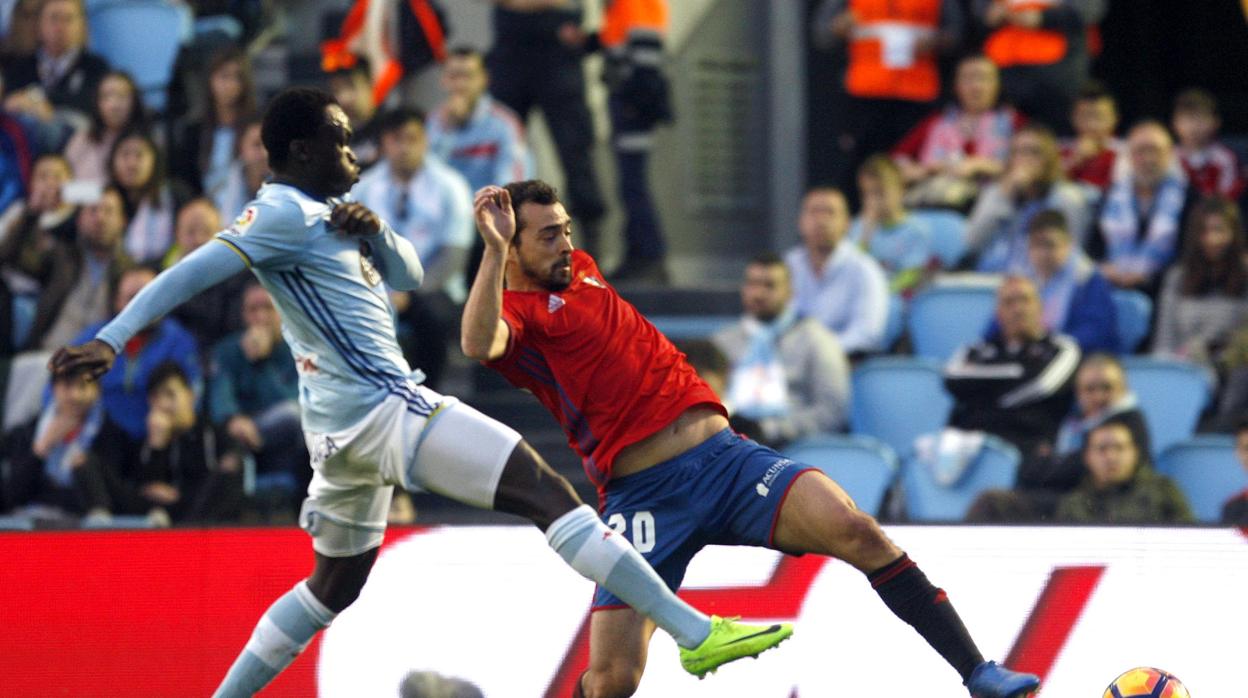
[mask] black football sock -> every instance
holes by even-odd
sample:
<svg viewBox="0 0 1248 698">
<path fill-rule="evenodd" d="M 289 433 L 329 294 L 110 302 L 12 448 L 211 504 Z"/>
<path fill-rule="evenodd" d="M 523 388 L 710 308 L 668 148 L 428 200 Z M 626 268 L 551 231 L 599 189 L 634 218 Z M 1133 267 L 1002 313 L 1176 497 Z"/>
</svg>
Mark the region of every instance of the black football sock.
<svg viewBox="0 0 1248 698">
<path fill-rule="evenodd" d="M 899 559 L 869 574 L 868 579 L 883 601 L 895 615 L 913 627 L 962 677 L 965 684 L 973 671 L 984 659 L 944 591 L 932 585 L 926 576 L 908 556 L 903 554 Z"/>
</svg>

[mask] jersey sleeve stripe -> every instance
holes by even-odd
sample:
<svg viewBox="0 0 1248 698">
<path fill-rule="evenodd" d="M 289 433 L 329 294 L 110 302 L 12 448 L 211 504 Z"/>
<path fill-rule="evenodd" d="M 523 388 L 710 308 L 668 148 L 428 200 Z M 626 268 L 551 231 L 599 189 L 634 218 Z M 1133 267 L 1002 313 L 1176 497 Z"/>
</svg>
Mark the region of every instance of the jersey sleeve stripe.
<svg viewBox="0 0 1248 698">
<path fill-rule="evenodd" d="M 252 267 L 253 263 L 250 257 L 239 247 L 234 243 L 222 237 L 216 237 L 215 240 L 224 244 L 230 249 L 240 256 L 248 268 Z"/>
</svg>

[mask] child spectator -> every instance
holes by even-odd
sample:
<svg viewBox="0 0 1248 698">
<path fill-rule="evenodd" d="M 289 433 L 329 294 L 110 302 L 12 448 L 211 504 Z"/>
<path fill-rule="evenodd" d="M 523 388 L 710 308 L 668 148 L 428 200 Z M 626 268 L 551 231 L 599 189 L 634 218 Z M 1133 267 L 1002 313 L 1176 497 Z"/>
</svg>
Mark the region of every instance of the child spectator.
<svg viewBox="0 0 1248 698">
<path fill-rule="evenodd" d="M 120 136 L 114 146 L 109 158 L 111 179 L 123 193 L 126 211 L 130 222 L 125 234 L 124 247 L 131 258 L 140 263 L 158 263 L 168 251 L 172 243 L 175 214 L 184 197 L 180 187 L 175 187 L 166 177 L 161 150 L 150 135 L 140 130 L 130 130 Z"/>
<path fill-rule="evenodd" d="M 1248 490 L 1244 490 L 1227 501 L 1222 510 L 1221 523 L 1244 527 L 1248 527 Z M 1235 433 L 1235 448 L 1236 456 L 1243 468 L 1248 472 L 1248 417 L 1244 417 L 1238 424 Z"/>
<path fill-rule="evenodd" d="M 1208 196 L 1216 195 L 1235 200 L 1243 193 L 1244 185 L 1238 159 L 1232 151 L 1217 139 L 1221 123 L 1216 100 L 1211 93 L 1203 89 L 1195 88 L 1181 92 L 1176 99 L 1172 123 L 1174 130 L 1178 137 L 1178 154 L 1182 165 L 1193 185 L 1200 194 Z"/>
<path fill-rule="evenodd" d="M 126 72 L 112 71 L 105 75 L 98 87 L 93 100 L 89 126 L 77 131 L 66 146 L 65 155 L 73 167 L 76 179 L 103 182 L 109 180 L 108 157 L 119 136 L 129 130 L 142 130 L 146 128 L 146 121 L 140 93 L 132 78 Z"/>
<path fill-rule="evenodd" d="M 203 112 L 199 118 L 183 125 L 178 131 L 171 148 L 172 172 L 196 193 L 211 192 L 222 185 L 235 154 L 236 129 L 243 121 L 255 113 L 256 101 L 253 79 L 246 53 L 240 48 L 228 47 L 214 54 L 208 63 L 207 80 L 203 88 L 208 97 Z"/>
<path fill-rule="evenodd" d="M 1060 522 L 1077 524 L 1148 523 L 1189 523 L 1195 520 L 1184 494 L 1171 480 L 1155 472 L 1145 459 L 1142 447 L 1135 442 L 1130 428 L 1120 422 L 1110 421 L 1093 428 L 1089 434 L 1084 452 L 1085 476 L 1079 487 L 1059 500 L 1055 517 Z"/>
<path fill-rule="evenodd" d="M 1103 192 L 1113 179 L 1115 165 L 1124 144 L 1114 136 L 1120 119 L 1115 99 L 1101 83 L 1090 82 L 1081 89 L 1076 98 L 1071 117 L 1076 136 L 1063 142 L 1061 150 L 1062 160 L 1068 179 L 1074 182 L 1087 184 Z"/>
<path fill-rule="evenodd" d="M 862 210 L 849 230 L 849 238 L 874 257 L 888 275 L 890 292 L 910 297 L 926 279 L 927 272 L 934 268 L 930 229 L 926 223 L 909 215 L 903 204 L 904 184 L 900 170 L 887 155 L 876 155 L 868 159 L 858 171 L 858 183 Z"/>
<path fill-rule="evenodd" d="M 1112 287 L 1082 250 L 1074 243 L 1064 215 L 1060 211 L 1046 210 L 1033 217 L 1029 223 L 1027 248 L 1028 262 L 1025 273 L 1036 285 L 1041 295 L 1045 325 L 1051 330 L 1067 335 L 1076 341 L 1083 352 L 1117 352 L 1119 341 L 1116 324 L 1116 310 L 1112 296 Z"/>
<path fill-rule="evenodd" d="M 1234 202 L 1223 199 L 1205 199 L 1196 205 L 1188 219 L 1184 252 L 1180 262 L 1166 274 L 1159 300 L 1159 314 L 1153 349 L 1156 354 L 1176 357 L 1211 366 L 1222 350 L 1228 346 L 1232 334 L 1248 322 L 1248 269 L 1245 258 L 1248 247 L 1239 209 Z"/>
</svg>

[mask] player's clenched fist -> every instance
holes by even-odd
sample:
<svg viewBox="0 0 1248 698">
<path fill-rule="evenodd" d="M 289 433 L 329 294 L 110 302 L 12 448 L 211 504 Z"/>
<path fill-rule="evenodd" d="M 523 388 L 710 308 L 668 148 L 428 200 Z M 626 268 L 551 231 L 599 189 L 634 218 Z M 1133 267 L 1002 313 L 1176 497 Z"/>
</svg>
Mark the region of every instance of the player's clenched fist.
<svg viewBox="0 0 1248 698">
<path fill-rule="evenodd" d="M 105 373 L 112 367 L 116 355 L 111 346 L 100 340 L 94 339 L 82 345 L 61 348 L 52 356 L 47 367 L 54 377 L 82 373 L 94 379 Z"/>
<path fill-rule="evenodd" d="M 330 216 L 330 224 L 348 236 L 357 237 L 368 237 L 378 234 L 381 230 L 381 220 L 372 210 L 357 202 L 350 202 L 336 205 Z"/>
<path fill-rule="evenodd" d="M 515 218 L 509 193 L 505 188 L 496 186 L 487 186 L 478 191 L 474 199 L 474 209 L 477 227 L 486 246 L 505 251 L 515 233 Z"/>
</svg>

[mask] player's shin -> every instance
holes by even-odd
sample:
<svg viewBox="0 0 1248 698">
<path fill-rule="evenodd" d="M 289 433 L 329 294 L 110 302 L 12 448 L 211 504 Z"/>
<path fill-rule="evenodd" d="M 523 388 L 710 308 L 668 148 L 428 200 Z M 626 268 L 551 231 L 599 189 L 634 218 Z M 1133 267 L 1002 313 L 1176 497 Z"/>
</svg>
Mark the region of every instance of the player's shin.
<svg viewBox="0 0 1248 698">
<path fill-rule="evenodd" d="M 328 626 L 336 614 L 324 606 L 311 592 L 305 579 L 273 603 L 261 618 L 247 644 L 214 694 L 214 698 L 250 697 L 264 687 L 293 661 L 311 641 L 316 633 Z"/>
<path fill-rule="evenodd" d="M 681 647 L 693 648 L 702 643 L 710 633 L 710 619 L 678 598 L 644 559 L 622 536 L 616 535 L 602 522 L 588 505 L 581 505 L 557 519 L 546 531 L 549 544 L 573 569 L 606 589 L 670 634 Z"/>
<path fill-rule="evenodd" d="M 925 575 L 909 557 L 903 554 L 900 558 L 885 566 L 868 574 L 868 580 L 892 612 L 910 625 L 951 665 L 955 668 L 966 682 L 975 668 L 985 661 L 944 591 L 932 585 Z"/>
</svg>

